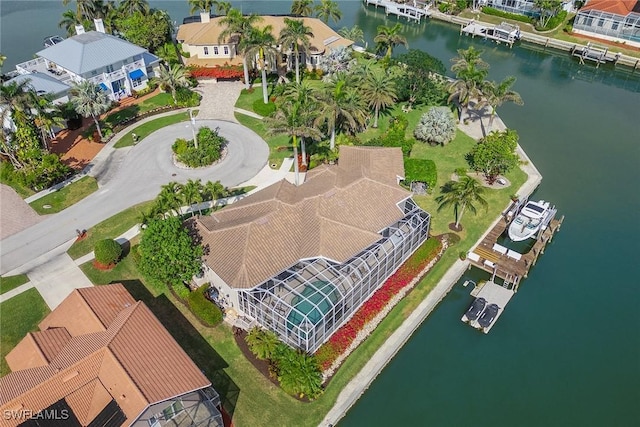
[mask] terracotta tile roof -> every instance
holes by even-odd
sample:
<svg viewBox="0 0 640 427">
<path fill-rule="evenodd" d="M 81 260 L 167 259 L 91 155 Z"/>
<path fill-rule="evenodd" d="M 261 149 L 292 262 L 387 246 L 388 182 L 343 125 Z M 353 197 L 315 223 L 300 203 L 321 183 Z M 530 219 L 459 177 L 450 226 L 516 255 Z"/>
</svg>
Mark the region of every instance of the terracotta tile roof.
<svg viewBox="0 0 640 427">
<path fill-rule="evenodd" d="M 13 371 L 48 365 L 48 361 L 45 355 L 40 348 L 33 337 L 33 334 L 30 333 L 22 340 L 7 354 L 5 358 L 9 368 Z"/>
<path fill-rule="evenodd" d="M 225 28 L 220 22 L 223 17 L 214 17 L 207 23 L 198 22 L 181 25 L 177 34 L 176 39 L 189 45 L 204 45 L 208 46 L 221 44 L 218 40 L 220 35 Z M 319 19 L 306 17 L 304 18 L 289 18 L 292 19 L 303 19 L 306 26 L 311 28 L 313 36 L 310 41 L 311 49 L 311 53 L 315 54 L 319 54 L 324 52 L 326 48 L 332 49 L 341 46 L 350 46 L 354 42 L 342 37 Z M 272 33 L 277 40 L 280 33 L 281 29 L 285 27 L 284 16 L 272 16 L 264 15 L 256 26 L 262 29 L 270 24 L 273 28 Z M 221 41 L 226 44 L 232 42 L 229 40 Z"/>
<path fill-rule="evenodd" d="M 634 11 L 634 8 L 638 8 L 640 1 L 634 0 L 589 0 L 585 6 L 580 9 L 582 11 L 595 10 L 625 16 Z"/>
<path fill-rule="evenodd" d="M 13 372 L 0 379 L 0 410 L 21 407 L 36 413 L 64 397 L 82 422 L 90 422 L 111 399 L 116 400 L 130 423 L 149 404 L 168 399 L 195 390 L 209 386 L 210 382 L 166 330 L 144 303 L 134 301 L 132 297 L 123 294 L 124 287 L 118 284 L 75 290 L 52 314 L 60 321 L 60 312 L 56 313 L 61 306 L 64 310 L 78 304 L 78 298 L 93 310 L 96 318 L 107 320 L 106 329 L 75 336 L 65 336 L 61 330 L 49 330 L 27 336 L 23 341 L 40 342 L 46 350 L 41 353 L 52 357 L 48 364 Z M 4 420 L 1 425 L 16 425 L 20 419 L 15 422 Z M 69 299 L 74 304 L 65 304 Z"/>
<path fill-rule="evenodd" d="M 60 352 L 71 338 L 71 336 L 65 328 L 54 328 L 43 331 L 35 332 L 31 334 L 34 340 L 46 358 L 47 362 L 51 362 L 56 355 Z"/>
<path fill-rule="evenodd" d="M 310 171 L 304 184 L 297 187 L 283 180 L 211 215 L 194 220 L 206 248 L 205 262 L 229 285 L 238 288 L 251 288 L 292 265 L 300 259 L 322 256 L 343 263 L 364 248 L 380 239 L 380 231 L 404 216 L 397 204 L 411 195 L 397 184 L 397 178 L 403 176 L 404 170 L 401 150 L 396 148 L 358 147 L 341 146 L 339 166 L 322 166 Z"/>
</svg>

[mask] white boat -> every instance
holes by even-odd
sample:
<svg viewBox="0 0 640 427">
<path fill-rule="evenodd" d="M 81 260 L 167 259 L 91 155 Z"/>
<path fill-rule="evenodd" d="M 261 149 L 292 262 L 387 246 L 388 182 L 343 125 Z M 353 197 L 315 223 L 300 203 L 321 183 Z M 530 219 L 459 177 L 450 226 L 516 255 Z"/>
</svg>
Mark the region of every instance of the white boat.
<svg viewBox="0 0 640 427">
<path fill-rule="evenodd" d="M 65 40 L 61 37 L 57 35 L 53 35 L 55 36 L 49 36 L 45 38 L 43 44 L 45 48 L 51 47 L 52 46 Z"/>
<path fill-rule="evenodd" d="M 534 237 L 543 225 L 547 217 L 551 212 L 550 203 L 543 200 L 537 201 L 539 202 L 528 201 L 515 218 L 510 225 L 508 231 L 509 238 L 513 241 L 522 241 Z"/>
</svg>

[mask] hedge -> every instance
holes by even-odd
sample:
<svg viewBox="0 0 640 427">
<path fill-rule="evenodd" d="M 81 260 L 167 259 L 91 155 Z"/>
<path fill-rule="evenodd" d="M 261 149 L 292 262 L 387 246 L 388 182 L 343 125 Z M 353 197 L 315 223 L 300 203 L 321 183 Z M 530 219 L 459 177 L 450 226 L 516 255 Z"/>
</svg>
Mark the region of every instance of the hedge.
<svg viewBox="0 0 640 427">
<path fill-rule="evenodd" d="M 501 10 L 490 7 L 483 7 L 482 12 L 488 15 L 492 15 L 518 21 L 527 23 L 532 24 L 535 22 L 533 18 L 523 15 L 506 12 Z"/>
<path fill-rule="evenodd" d="M 191 76 L 197 78 L 205 78 L 228 79 L 242 79 L 244 76 L 243 66 L 234 66 L 226 64 L 222 66 L 210 67 L 190 67 L 189 70 Z"/>
<path fill-rule="evenodd" d="M 429 190 L 435 188 L 437 181 L 437 171 L 435 162 L 429 159 L 405 158 L 404 162 L 405 172 L 405 181 L 409 184 L 414 181 L 425 182 L 428 186 Z"/>
<path fill-rule="evenodd" d="M 116 263 L 120 258 L 122 254 L 122 248 L 119 243 L 112 239 L 103 239 L 96 242 L 94 249 L 95 258 L 97 262 L 104 265 L 108 265 Z"/>
<path fill-rule="evenodd" d="M 215 304 L 207 299 L 204 294 L 210 285 L 206 284 L 196 290 L 191 292 L 188 297 L 187 300 L 188 305 L 192 313 L 205 324 L 212 327 L 222 322 L 223 318 L 221 309 Z"/>
</svg>

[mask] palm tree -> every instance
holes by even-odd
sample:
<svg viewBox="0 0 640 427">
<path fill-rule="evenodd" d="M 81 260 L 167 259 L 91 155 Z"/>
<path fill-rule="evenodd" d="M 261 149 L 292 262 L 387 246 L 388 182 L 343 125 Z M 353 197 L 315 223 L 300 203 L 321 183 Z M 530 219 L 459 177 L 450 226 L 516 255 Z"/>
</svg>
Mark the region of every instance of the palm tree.
<svg viewBox="0 0 640 427">
<path fill-rule="evenodd" d="M 203 186 L 200 179 L 194 181 L 190 179 L 186 183 L 182 188 L 181 196 L 184 203 L 186 203 L 189 207 L 196 203 L 200 204 L 203 200 Z M 199 205 L 198 211 L 201 215 L 201 207 Z"/>
<path fill-rule="evenodd" d="M 165 213 L 169 211 L 175 211 L 179 216 L 182 212 L 181 208 L 182 202 L 182 195 L 181 195 L 183 188 L 182 184 L 175 182 L 171 182 L 161 187 L 161 191 L 157 198 L 157 203 L 164 209 L 162 212 L 164 218 Z"/>
<path fill-rule="evenodd" d="M 71 101 L 76 111 L 84 117 L 92 117 L 95 123 L 100 138 L 102 138 L 102 134 L 98 118 L 102 114 L 109 110 L 111 103 L 105 91 L 101 90 L 94 82 L 86 80 L 76 85 L 71 90 Z"/>
<path fill-rule="evenodd" d="M 483 97 L 478 104 L 478 108 L 481 108 L 485 106 L 490 106 L 491 110 L 489 125 L 489 129 L 491 129 L 496 112 L 496 109 L 506 102 L 512 102 L 518 105 L 525 105 L 519 93 L 510 89 L 517 79 L 513 76 L 509 76 L 499 83 L 492 81 L 485 81 L 482 85 L 482 91 Z"/>
<path fill-rule="evenodd" d="M 480 99 L 482 95 L 481 84 L 478 79 L 487 75 L 480 70 L 477 70 L 473 73 L 466 73 L 464 76 L 450 82 L 447 88 L 450 94 L 448 101 L 449 102 L 456 100 L 459 107 L 459 115 L 460 119 L 464 115 L 464 111 L 469 105 L 472 99 L 476 98 Z"/>
<path fill-rule="evenodd" d="M 322 136 L 322 133 L 312 125 L 311 111 L 299 100 L 295 100 L 291 102 L 285 102 L 280 105 L 273 116 L 264 119 L 267 129 L 268 134 L 273 135 L 289 135 L 292 139 L 292 143 L 294 151 L 294 161 L 295 185 L 299 185 L 298 174 L 298 138 L 311 138 L 318 141 Z"/>
<path fill-rule="evenodd" d="M 49 96 L 39 96 L 37 99 L 37 104 L 35 107 L 35 125 L 40 129 L 42 141 L 46 149 L 49 150 L 48 141 L 55 137 L 53 130 L 54 125 L 61 128 L 64 126 L 65 121 L 59 109 L 55 108 Z"/>
<path fill-rule="evenodd" d="M 218 1 L 214 0 L 213 3 L 215 6 L 216 14 L 220 16 L 225 15 L 229 14 L 228 13 L 232 8 L 232 6 L 230 2 L 226 1 Z"/>
<path fill-rule="evenodd" d="M 257 56 L 258 64 L 261 70 L 263 97 L 264 104 L 268 104 L 267 78 L 266 67 L 266 55 L 275 56 L 277 52 L 274 46 L 276 42 L 275 38 L 272 33 L 273 28 L 270 24 L 261 29 L 255 28 L 250 30 L 246 38 L 241 41 L 241 50 L 244 51 L 246 56 L 256 58 Z"/>
<path fill-rule="evenodd" d="M 59 28 L 64 28 L 67 32 L 67 36 L 71 36 L 71 35 L 75 34 L 75 25 L 81 25 L 84 23 L 82 19 L 78 17 L 77 13 L 70 9 L 69 9 L 62 13 L 62 20 L 58 24 Z"/>
<path fill-rule="evenodd" d="M 453 63 L 451 70 L 455 72 L 457 76 L 461 73 L 470 72 L 477 70 L 488 70 L 489 66 L 481 57 L 483 51 L 477 50 L 472 46 L 466 50 L 462 49 L 457 50 L 458 56 L 451 59 Z"/>
<path fill-rule="evenodd" d="M 192 14 L 196 12 L 196 11 L 205 12 L 210 11 L 215 2 L 213 1 L 215 0 L 188 0 L 188 2 L 190 6 L 190 13 Z"/>
<path fill-rule="evenodd" d="M 396 23 L 393 27 L 381 25 L 377 27 L 377 34 L 374 38 L 374 42 L 376 43 L 376 48 L 377 52 L 385 51 L 385 58 L 389 59 L 395 46 L 402 45 L 408 48 L 408 44 L 407 39 L 399 32 L 403 29 L 401 23 Z"/>
<path fill-rule="evenodd" d="M 213 182 L 209 180 L 204 186 L 203 191 L 204 195 L 203 195 L 206 200 L 214 201 L 226 195 L 226 191 L 224 186 L 218 181 Z"/>
<path fill-rule="evenodd" d="M 313 11 L 313 6 L 314 0 L 293 0 L 290 11 L 290 14 L 304 17 L 308 17 L 312 15 Z"/>
<path fill-rule="evenodd" d="M 313 88 L 303 82 L 294 84 L 288 85 L 283 92 L 283 96 L 282 98 L 284 103 L 292 103 L 296 102 L 300 103 L 305 111 L 305 117 L 309 126 L 313 126 L 313 123 L 317 114 L 315 113 L 317 104 L 315 100 Z M 302 164 L 306 166 L 307 164 L 306 145 L 306 141 L 305 137 L 301 137 L 300 142 L 302 154 Z"/>
<path fill-rule="evenodd" d="M 23 124 L 28 124 L 32 119 L 32 109 L 37 103 L 37 96 L 31 87 L 29 78 L 20 82 L 16 82 L 0 85 L 0 122 L 0 154 L 6 156 L 16 168 L 22 168 L 24 165 L 20 158 L 19 152 L 22 148 L 10 142 L 14 133 L 12 126 L 5 127 L 6 123 L 14 123 L 16 130 Z"/>
<path fill-rule="evenodd" d="M 140 12 L 144 15 L 148 14 L 150 10 L 150 7 L 147 0 L 121 0 L 120 5 L 119 3 L 118 9 L 120 12 L 128 15 L 132 15 L 136 12 Z"/>
<path fill-rule="evenodd" d="M 223 40 L 233 36 L 237 36 L 236 44 L 239 54 L 242 55 L 245 86 L 246 90 L 250 88 L 249 75 L 247 61 L 247 55 L 241 49 L 246 46 L 243 42 L 254 27 L 255 24 L 263 18 L 253 14 L 245 16 L 239 10 L 231 8 L 227 13 L 219 22 L 220 26 L 225 27 L 220 34 L 218 40 L 219 44 Z"/>
<path fill-rule="evenodd" d="M 278 42 L 283 46 L 289 46 L 293 45 L 293 50 L 295 57 L 296 83 L 300 83 L 299 60 L 299 51 L 301 47 L 306 56 L 308 54 L 310 47 L 310 39 L 314 36 L 311 28 L 305 25 L 303 19 L 294 19 L 284 18 L 285 27 L 281 29 Z"/>
<path fill-rule="evenodd" d="M 342 17 L 342 13 L 339 8 L 337 2 L 330 0 L 321 0 L 320 4 L 315 6 L 316 16 L 323 21 L 328 24 L 329 19 L 333 19 L 337 23 Z"/>
<path fill-rule="evenodd" d="M 347 27 L 342 27 L 338 32 L 341 36 L 345 38 L 353 41 L 356 43 L 360 42 L 365 44 L 364 34 L 362 29 L 357 25 L 355 25 L 351 28 Z"/>
<path fill-rule="evenodd" d="M 395 79 L 391 74 L 378 70 L 372 70 L 366 74 L 363 82 L 360 88 L 361 95 L 370 108 L 374 108 L 374 122 L 373 127 L 377 129 L 378 125 L 379 111 L 387 108 L 393 104 L 397 98 Z"/>
<path fill-rule="evenodd" d="M 176 93 L 178 88 L 189 86 L 188 72 L 181 64 L 174 64 L 166 67 L 161 67 L 160 74 L 158 77 L 158 82 L 162 87 L 170 89 L 175 104 L 177 104 L 177 100 Z"/>
<path fill-rule="evenodd" d="M 455 229 L 460 230 L 459 224 L 464 212 L 465 208 L 469 207 L 469 210 L 475 214 L 477 210 L 473 203 L 477 202 L 487 209 L 488 203 L 482 196 L 486 189 L 477 181 L 469 176 L 465 176 L 459 181 L 450 181 L 441 187 L 441 194 L 435 199 L 439 204 L 437 211 L 439 212 L 446 207 L 453 206 L 456 218 Z"/>
<path fill-rule="evenodd" d="M 274 356 L 279 344 L 279 341 L 275 333 L 270 331 L 261 329 L 258 327 L 253 327 L 247 334 L 245 339 L 249 347 L 258 359 L 270 359 Z"/>
<path fill-rule="evenodd" d="M 82 21 L 87 20 L 91 20 L 98 17 L 97 12 L 104 6 L 101 0 L 76 0 L 76 15 L 78 20 Z M 62 0 L 62 4 L 65 6 L 69 4 L 72 0 Z"/>
<path fill-rule="evenodd" d="M 326 124 L 330 135 L 330 149 L 334 151 L 336 132 L 340 130 L 352 132 L 364 125 L 366 117 L 365 108 L 362 100 L 354 89 L 353 78 L 342 72 L 335 74 L 322 90 L 318 92 L 316 96 L 319 102 L 318 115 L 315 121 L 317 125 Z"/>
</svg>

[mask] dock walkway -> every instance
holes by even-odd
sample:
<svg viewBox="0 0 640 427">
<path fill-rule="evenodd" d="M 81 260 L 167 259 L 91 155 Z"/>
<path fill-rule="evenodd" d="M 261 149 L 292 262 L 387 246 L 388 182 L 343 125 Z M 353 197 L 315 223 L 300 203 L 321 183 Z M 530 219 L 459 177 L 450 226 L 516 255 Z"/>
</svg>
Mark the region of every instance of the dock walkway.
<svg viewBox="0 0 640 427">
<path fill-rule="evenodd" d="M 430 5 L 422 1 L 415 0 L 404 3 L 399 3 L 389 0 L 365 0 L 366 4 L 369 5 L 381 6 L 385 8 L 385 12 L 387 15 L 392 14 L 400 17 L 404 17 L 408 20 L 414 20 L 419 23 L 424 16 L 431 16 Z"/>
<path fill-rule="evenodd" d="M 515 293 L 515 291 L 510 290 L 491 281 L 488 281 L 477 286 L 471 291 L 471 295 L 477 298 L 485 298 L 487 306 L 491 304 L 496 304 L 499 308 L 499 309 L 495 317 L 489 325 L 489 326 L 483 328 L 478 322 L 477 320 L 473 320 L 468 324 L 476 329 L 482 330 L 485 334 L 489 332 L 500 316 L 508 303 Z M 465 317 L 464 315 L 462 319 L 464 321 Z"/>
</svg>

